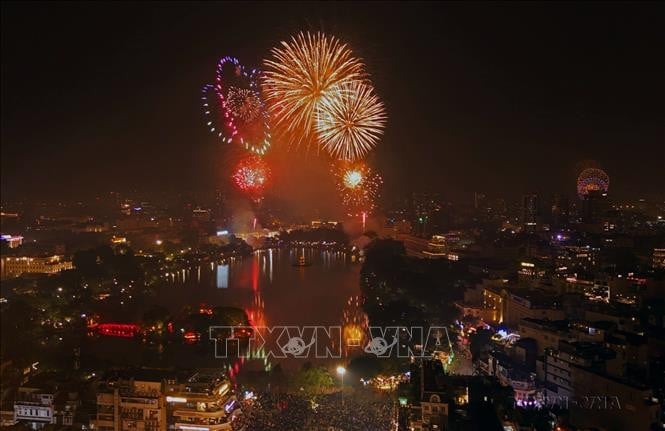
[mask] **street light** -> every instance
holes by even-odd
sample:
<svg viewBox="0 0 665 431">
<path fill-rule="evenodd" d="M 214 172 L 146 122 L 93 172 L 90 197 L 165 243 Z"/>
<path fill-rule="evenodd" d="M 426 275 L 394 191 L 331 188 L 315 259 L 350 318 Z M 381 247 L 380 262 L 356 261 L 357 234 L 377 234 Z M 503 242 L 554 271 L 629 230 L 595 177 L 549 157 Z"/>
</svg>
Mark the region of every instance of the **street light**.
<svg viewBox="0 0 665 431">
<path fill-rule="evenodd" d="M 342 405 L 344 405 L 343 388 L 344 376 L 346 372 L 346 370 L 344 366 L 338 366 L 336 369 L 337 375 L 338 373 L 341 377 L 341 382 L 342 390 L 341 395 L 342 401 Z"/>
</svg>

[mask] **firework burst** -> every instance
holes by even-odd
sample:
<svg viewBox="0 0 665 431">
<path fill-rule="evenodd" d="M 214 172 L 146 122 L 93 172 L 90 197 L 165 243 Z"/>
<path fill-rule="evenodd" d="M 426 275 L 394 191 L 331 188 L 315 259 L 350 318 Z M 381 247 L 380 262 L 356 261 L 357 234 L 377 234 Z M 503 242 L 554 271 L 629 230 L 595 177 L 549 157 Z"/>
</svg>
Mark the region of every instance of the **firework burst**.
<svg viewBox="0 0 665 431">
<path fill-rule="evenodd" d="M 342 335 L 345 353 L 347 356 L 352 348 L 362 349 L 366 343 L 369 324 L 368 318 L 362 307 L 363 301 L 362 296 L 351 296 L 347 301 L 343 311 L 342 320 L 342 326 L 343 330 Z"/>
<path fill-rule="evenodd" d="M 580 199 L 582 199 L 591 192 L 595 192 L 606 193 L 609 188 L 609 184 L 610 180 L 608 175 L 601 169 L 597 168 L 587 168 L 580 173 L 577 180 L 577 191 Z"/>
<path fill-rule="evenodd" d="M 362 62 L 353 56 L 351 50 L 337 39 L 320 33 L 313 34 L 308 32 L 299 34 L 292 38 L 290 42 L 282 42 L 281 47 L 271 50 L 272 57 L 264 62 L 265 70 L 261 84 L 270 115 L 277 132 L 293 145 L 310 144 L 316 141 L 316 117 L 321 106 L 337 86 L 364 79 L 364 68 Z"/>
<path fill-rule="evenodd" d="M 271 138 L 267 112 L 264 108 L 260 95 L 258 85 L 258 69 L 245 69 L 237 58 L 227 56 L 221 59 L 217 66 L 216 83 L 203 86 L 202 102 L 207 125 L 211 131 L 225 143 L 238 144 L 247 150 L 255 154 L 262 155 L 268 150 Z"/>
<path fill-rule="evenodd" d="M 261 102 L 258 94 L 255 90 L 230 87 L 227 96 L 227 106 L 233 115 L 245 122 L 250 122 L 257 118 L 261 112 Z"/>
<path fill-rule="evenodd" d="M 383 104 L 373 92 L 372 87 L 366 83 L 358 81 L 337 86 L 330 91 L 331 95 L 320 106 L 317 114 L 316 129 L 320 145 L 334 158 L 351 161 L 363 158 L 376 144 L 383 131 L 386 120 L 386 116 Z"/>
<path fill-rule="evenodd" d="M 236 186 L 242 191 L 257 199 L 261 196 L 270 178 L 270 170 L 264 160 L 256 156 L 250 156 L 241 160 L 233 173 L 232 178 Z"/>
<path fill-rule="evenodd" d="M 343 205 L 349 217 L 366 216 L 372 213 L 376 207 L 376 202 L 382 182 L 381 176 L 363 163 L 357 163 L 353 164 L 345 163 L 340 164 L 342 165 L 332 168 L 337 181 L 337 186 L 341 196 Z"/>
</svg>

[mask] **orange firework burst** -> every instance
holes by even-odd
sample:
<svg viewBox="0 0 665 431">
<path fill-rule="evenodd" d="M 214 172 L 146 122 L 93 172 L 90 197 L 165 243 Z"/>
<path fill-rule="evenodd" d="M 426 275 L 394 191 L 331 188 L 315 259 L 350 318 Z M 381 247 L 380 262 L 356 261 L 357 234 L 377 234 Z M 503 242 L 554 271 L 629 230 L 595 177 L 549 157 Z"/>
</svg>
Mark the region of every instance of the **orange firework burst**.
<svg viewBox="0 0 665 431">
<path fill-rule="evenodd" d="M 382 181 L 381 176 L 363 163 L 342 163 L 339 167 L 333 168 L 334 173 L 337 180 L 337 186 L 341 196 L 344 207 L 350 217 L 354 217 L 363 215 L 366 216 L 372 213 L 376 207 L 376 201 Z"/>
<path fill-rule="evenodd" d="M 261 83 L 270 114 L 278 134 L 286 139 L 289 143 L 297 145 L 304 143 L 308 145 L 316 140 L 316 117 L 323 102 L 335 91 L 335 87 L 363 79 L 364 69 L 362 62 L 353 56 L 351 50 L 337 39 L 320 33 L 313 34 L 308 32 L 299 34 L 288 42 L 282 42 L 281 47 L 272 49 L 272 58 L 264 61 L 266 70 Z"/>
<path fill-rule="evenodd" d="M 343 310 L 342 321 L 343 332 L 342 335 L 344 345 L 345 355 L 354 348 L 358 348 L 362 349 L 367 341 L 367 335 L 369 323 L 368 318 L 362 307 L 363 301 L 361 296 L 351 296 L 348 300 L 346 305 Z"/>
<path fill-rule="evenodd" d="M 331 92 L 331 96 L 326 98 L 320 105 L 316 125 L 319 142 L 330 155 L 338 159 L 351 161 L 363 158 L 375 145 L 383 131 L 386 120 L 386 116 L 383 104 L 373 92 L 372 87 L 368 84 L 358 81 L 347 84 L 338 85 Z"/>
</svg>

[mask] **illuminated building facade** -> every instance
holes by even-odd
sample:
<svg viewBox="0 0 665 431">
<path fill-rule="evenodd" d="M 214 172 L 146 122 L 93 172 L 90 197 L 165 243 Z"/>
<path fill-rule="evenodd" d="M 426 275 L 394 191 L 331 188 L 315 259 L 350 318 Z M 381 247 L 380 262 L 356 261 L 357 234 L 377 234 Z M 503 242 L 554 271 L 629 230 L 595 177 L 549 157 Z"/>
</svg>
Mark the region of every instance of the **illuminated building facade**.
<svg viewBox="0 0 665 431">
<path fill-rule="evenodd" d="M 220 431 L 231 430 L 230 415 L 236 406 L 236 398 L 230 394 L 230 382 L 216 373 L 197 372 L 183 383 L 170 386 L 165 399 L 168 407 L 168 417 L 169 429 L 188 431 L 194 430 L 201 431 Z"/>
<path fill-rule="evenodd" d="M 120 431 L 130 429 L 140 431 L 166 431 L 167 427 L 164 391 L 165 385 L 169 382 L 168 377 L 148 375 L 142 372 L 135 377 L 121 378 L 115 381 L 109 381 L 106 386 L 97 393 L 97 416 L 92 422 L 93 428 L 102 431 Z"/>
<path fill-rule="evenodd" d="M 61 403 L 57 405 L 55 401 L 58 394 L 54 388 L 20 387 L 18 391 L 14 405 L 14 423 L 24 425 L 31 429 L 41 429 L 51 424 L 56 424 L 62 426 L 72 426 L 75 410 L 75 405 L 64 405 Z"/>
<path fill-rule="evenodd" d="M 232 396 L 230 382 L 218 373 L 197 372 L 182 382 L 178 382 L 175 376 L 155 370 L 138 370 L 135 376 L 128 376 L 108 383 L 97 395 L 97 415 L 93 423 L 95 429 L 102 431 L 120 431 L 124 430 L 155 431 L 177 430 L 188 431 L 231 431 L 230 416 L 236 405 L 236 398 Z"/>
<path fill-rule="evenodd" d="M 54 274 L 64 270 L 72 269 L 73 265 L 71 261 L 64 260 L 63 256 L 57 255 L 43 257 L 27 257 L 29 256 L 15 257 L 11 256 L 3 257 L 1 261 L 1 275 L 3 279 L 18 277 L 25 273 Z"/>
<path fill-rule="evenodd" d="M 483 291 L 483 307 L 488 310 L 490 310 L 490 314 L 491 318 L 489 322 L 496 324 L 503 323 L 504 319 L 504 313 L 505 305 L 501 290 L 490 288 L 485 288 Z"/>
<path fill-rule="evenodd" d="M 652 266 L 655 268 L 665 269 L 665 248 L 655 248 L 653 252 L 652 259 Z"/>
<path fill-rule="evenodd" d="M 1 240 L 6 243 L 9 248 L 16 248 L 23 244 L 23 238 L 22 236 L 14 235 L 10 235 L 4 234 L 0 236 Z"/>
</svg>

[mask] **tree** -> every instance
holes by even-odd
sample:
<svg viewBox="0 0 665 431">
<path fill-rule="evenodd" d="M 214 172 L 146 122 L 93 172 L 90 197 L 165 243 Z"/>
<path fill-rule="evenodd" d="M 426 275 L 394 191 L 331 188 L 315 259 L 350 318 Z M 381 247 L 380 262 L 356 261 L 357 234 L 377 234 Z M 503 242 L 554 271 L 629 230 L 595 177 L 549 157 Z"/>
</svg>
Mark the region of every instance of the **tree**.
<svg viewBox="0 0 665 431">
<path fill-rule="evenodd" d="M 327 369 L 322 367 L 314 367 L 307 362 L 297 374 L 293 380 L 296 390 L 302 390 L 309 395 L 316 395 L 328 391 L 334 387 L 334 382 L 333 378 Z"/>
<path fill-rule="evenodd" d="M 220 306 L 213 308 L 214 319 L 216 324 L 223 326 L 245 326 L 249 325 L 248 318 L 244 310 L 233 307 L 228 307 Z"/>
</svg>

